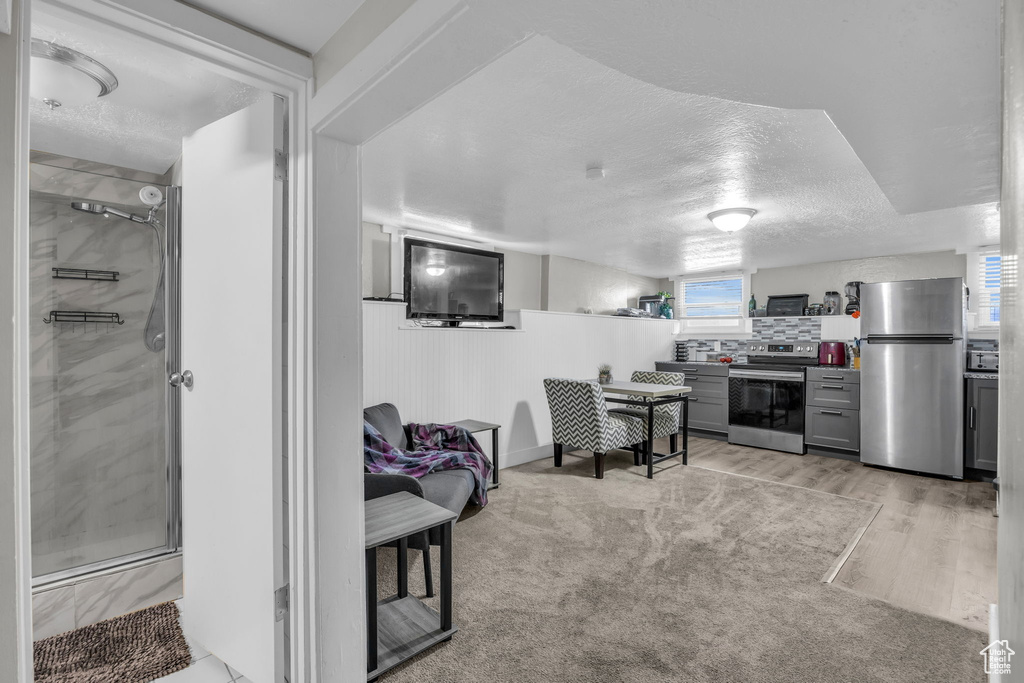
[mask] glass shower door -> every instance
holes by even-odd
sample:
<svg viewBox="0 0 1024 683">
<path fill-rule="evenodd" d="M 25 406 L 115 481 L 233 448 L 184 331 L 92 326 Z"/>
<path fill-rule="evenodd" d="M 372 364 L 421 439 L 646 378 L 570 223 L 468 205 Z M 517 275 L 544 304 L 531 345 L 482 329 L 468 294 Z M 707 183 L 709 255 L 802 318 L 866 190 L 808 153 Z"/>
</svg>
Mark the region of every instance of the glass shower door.
<svg viewBox="0 0 1024 683">
<path fill-rule="evenodd" d="M 177 304 L 174 262 L 167 258 L 168 240 L 176 242 L 178 189 L 159 186 L 167 201 L 153 211 L 140 198 L 140 191 L 151 183 L 33 164 L 31 203 L 31 425 L 32 544 L 34 581 L 37 585 L 178 549 L 180 530 L 176 407 L 168 400 L 168 354 L 176 352 L 175 321 L 167 318 Z"/>
</svg>

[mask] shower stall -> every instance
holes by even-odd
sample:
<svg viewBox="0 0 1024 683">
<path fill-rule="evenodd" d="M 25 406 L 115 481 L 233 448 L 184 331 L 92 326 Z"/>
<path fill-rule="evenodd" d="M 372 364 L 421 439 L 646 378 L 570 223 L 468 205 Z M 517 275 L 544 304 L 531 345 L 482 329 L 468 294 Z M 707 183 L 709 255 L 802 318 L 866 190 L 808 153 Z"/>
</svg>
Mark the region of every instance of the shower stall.
<svg viewBox="0 0 1024 683">
<path fill-rule="evenodd" d="M 93 576 L 115 577 L 120 568 L 139 567 L 162 556 L 172 557 L 180 548 L 180 466 L 178 394 L 169 387 L 168 377 L 178 358 L 178 261 L 180 194 L 167 177 L 46 155 L 35 154 L 31 166 L 30 224 L 31 388 L 31 515 L 33 582 L 36 588 L 78 586 Z"/>
</svg>

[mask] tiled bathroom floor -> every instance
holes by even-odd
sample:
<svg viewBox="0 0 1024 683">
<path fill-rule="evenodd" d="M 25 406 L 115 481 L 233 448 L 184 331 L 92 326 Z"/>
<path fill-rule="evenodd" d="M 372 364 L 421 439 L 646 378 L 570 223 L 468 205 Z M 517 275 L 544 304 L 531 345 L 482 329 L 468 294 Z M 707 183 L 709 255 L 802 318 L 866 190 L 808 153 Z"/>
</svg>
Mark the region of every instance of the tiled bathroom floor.
<svg viewBox="0 0 1024 683">
<path fill-rule="evenodd" d="M 186 634 L 186 640 L 192 654 L 192 662 L 188 668 L 158 679 L 162 683 L 249 683 L 249 680 L 208 652 L 196 643 Z M 179 611 L 182 604 L 179 602 Z"/>
</svg>

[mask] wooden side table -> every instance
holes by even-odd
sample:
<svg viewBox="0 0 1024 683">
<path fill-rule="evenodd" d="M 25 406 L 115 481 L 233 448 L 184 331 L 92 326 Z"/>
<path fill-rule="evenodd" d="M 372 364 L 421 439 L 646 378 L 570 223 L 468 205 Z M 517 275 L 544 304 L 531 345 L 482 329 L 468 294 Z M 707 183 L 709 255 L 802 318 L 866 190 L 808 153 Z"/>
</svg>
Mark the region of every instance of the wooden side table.
<svg viewBox="0 0 1024 683">
<path fill-rule="evenodd" d="M 468 419 L 451 423 L 455 426 L 462 427 L 472 434 L 490 430 L 492 434 L 492 482 L 488 489 L 499 488 L 499 456 L 498 433 L 501 425 L 497 424 L 478 421 L 476 420 Z"/>
<path fill-rule="evenodd" d="M 364 502 L 367 607 L 367 679 L 371 681 L 402 662 L 451 637 L 458 629 L 452 625 L 452 526 L 459 515 L 407 492 L 400 492 Z M 440 615 L 414 596 L 408 596 L 408 537 L 438 526 L 441 532 L 440 559 Z M 377 547 L 398 540 L 398 594 L 378 603 L 377 586 Z"/>
</svg>

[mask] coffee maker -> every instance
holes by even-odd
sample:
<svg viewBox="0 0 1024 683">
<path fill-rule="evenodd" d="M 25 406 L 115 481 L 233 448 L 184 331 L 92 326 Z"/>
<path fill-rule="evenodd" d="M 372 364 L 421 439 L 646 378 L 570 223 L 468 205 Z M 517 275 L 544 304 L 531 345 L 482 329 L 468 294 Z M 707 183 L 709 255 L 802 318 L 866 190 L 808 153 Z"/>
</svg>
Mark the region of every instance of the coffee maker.
<svg viewBox="0 0 1024 683">
<path fill-rule="evenodd" d="M 861 281 L 854 281 L 852 282 L 848 282 L 845 286 L 845 294 L 848 299 L 848 302 L 845 308 L 845 314 L 849 315 L 860 310 L 860 305 L 859 301 L 860 297 L 860 289 Z"/>
</svg>

